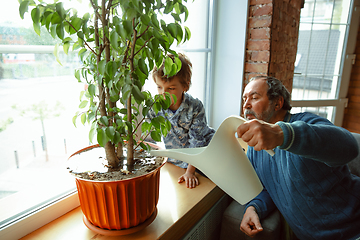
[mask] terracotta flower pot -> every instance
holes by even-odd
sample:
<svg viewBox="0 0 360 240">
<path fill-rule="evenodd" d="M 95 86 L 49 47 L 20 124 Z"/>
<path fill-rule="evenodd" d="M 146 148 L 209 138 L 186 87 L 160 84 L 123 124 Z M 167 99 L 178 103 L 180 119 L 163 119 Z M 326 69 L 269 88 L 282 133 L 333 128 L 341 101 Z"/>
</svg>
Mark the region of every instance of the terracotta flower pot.
<svg viewBox="0 0 360 240">
<path fill-rule="evenodd" d="M 124 180 L 108 181 L 96 181 L 83 179 L 76 177 L 76 182 L 81 208 L 85 217 L 84 222 L 90 229 L 105 235 L 122 235 L 118 233 L 110 234 L 106 234 L 106 230 L 124 230 L 124 235 L 142 229 L 133 228 L 147 222 L 151 218 L 155 218 L 156 214 L 156 208 L 159 196 L 159 190 L 160 170 L 166 161 L 161 166 L 145 175 Z M 94 145 L 74 153 L 71 157 L 83 151 L 98 147 L 98 145 Z M 145 227 L 149 224 L 145 224 Z"/>
</svg>

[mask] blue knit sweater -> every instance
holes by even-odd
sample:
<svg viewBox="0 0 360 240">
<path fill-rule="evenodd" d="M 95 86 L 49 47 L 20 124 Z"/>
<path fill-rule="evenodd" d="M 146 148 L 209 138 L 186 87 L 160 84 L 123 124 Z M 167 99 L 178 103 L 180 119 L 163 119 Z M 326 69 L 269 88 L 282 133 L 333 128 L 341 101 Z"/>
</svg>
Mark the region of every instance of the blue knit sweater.
<svg viewBox="0 0 360 240">
<path fill-rule="evenodd" d="M 284 133 L 284 143 L 275 150 L 275 154 L 272 158 L 266 151 L 256 151 L 250 146 L 247 153 L 265 189 L 246 206 L 254 206 L 259 215 L 260 219 L 265 217 L 276 207 L 278 208 L 297 237 L 306 240 L 355 239 L 360 236 L 360 178 L 351 174 L 346 164 L 357 156 L 359 150 L 355 139 L 347 130 L 335 126 L 326 119 L 310 113 L 301 113 L 292 115 L 288 113 L 283 121 L 277 123 L 282 129 Z"/>
</svg>

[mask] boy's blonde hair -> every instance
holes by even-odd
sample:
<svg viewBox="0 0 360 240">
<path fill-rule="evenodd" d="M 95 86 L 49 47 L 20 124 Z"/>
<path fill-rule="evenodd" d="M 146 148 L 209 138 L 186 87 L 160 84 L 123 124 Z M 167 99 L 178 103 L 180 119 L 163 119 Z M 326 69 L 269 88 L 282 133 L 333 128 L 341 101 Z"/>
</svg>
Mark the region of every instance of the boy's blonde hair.
<svg viewBox="0 0 360 240">
<path fill-rule="evenodd" d="M 175 76 L 179 78 L 179 80 L 182 85 L 186 90 L 184 91 L 188 91 L 190 87 L 191 83 L 192 69 L 192 64 L 190 60 L 185 54 L 179 53 L 178 54 L 179 58 L 181 61 L 182 65 L 180 70 L 177 74 L 173 76 L 168 78 L 169 77 L 164 76 L 164 63 L 162 64 L 160 68 L 154 67 L 152 71 L 152 75 L 154 82 L 156 78 L 160 78 L 163 81 L 168 82 L 172 80 Z M 174 62 L 174 57 L 176 57 L 172 54 L 168 54 L 168 55 Z"/>
</svg>

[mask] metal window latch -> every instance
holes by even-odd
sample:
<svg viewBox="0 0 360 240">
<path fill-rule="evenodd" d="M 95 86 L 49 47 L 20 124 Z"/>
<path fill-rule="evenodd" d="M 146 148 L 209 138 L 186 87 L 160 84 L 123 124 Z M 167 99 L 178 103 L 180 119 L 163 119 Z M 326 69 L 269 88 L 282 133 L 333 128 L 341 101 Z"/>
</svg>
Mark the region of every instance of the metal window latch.
<svg viewBox="0 0 360 240">
<path fill-rule="evenodd" d="M 354 66 L 356 59 L 356 54 L 350 54 L 346 55 L 346 58 L 351 60 L 351 62 Z"/>
</svg>

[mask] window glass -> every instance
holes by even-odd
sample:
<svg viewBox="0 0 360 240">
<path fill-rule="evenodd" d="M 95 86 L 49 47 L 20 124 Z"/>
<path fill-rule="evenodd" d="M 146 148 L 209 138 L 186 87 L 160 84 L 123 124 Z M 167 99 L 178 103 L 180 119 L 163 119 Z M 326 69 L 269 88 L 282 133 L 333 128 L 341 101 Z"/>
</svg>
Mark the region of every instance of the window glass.
<svg viewBox="0 0 360 240">
<path fill-rule="evenodd" d="M 79 121 L 76 128 L 72 122 L 72 118 L 78 110 L 80 92 L 86 87 L 74 78 L 74 70 L 80 65 L 76 54 L 69 51 L 69 55 L 59 52 L 60 65 L 53 54 L 55 41 L 45 30 L 41 30 L 41 38 L 33 31 L 31 18 L 29 13 L 25 14 L 25 20 L 20 19 L 17 1 L 0 1 L 8 7 L 0 8 L 1 19 L 0 24 L 0 99 L 1 103 L 0 110 L 0 228 L 26 214 L 29 210 L 34 209 L 64 193 L 75 189 L 75 181 L 66 169 L 66 161 L 70 154 L 89 145 L 88 134 L 89 126 L 83 126 Z M 209 57 L 208 42 L 208 1 L 189 1 L 188 8 L 190 13 L 188 21 L 184 24 L 192 30 L 192 40 L 185 46 L 177 46 L 177 50 L 186 52 L 193 64 L 193 74 L 190 92 L 193 96 L 205 101 L 205 88 L 208 76 Z M 73 1 L 78 11 L 86 9 L 86 4 Z M 156 94 L 156 88 L 149 87 Z M 153 82 L 150 77 L 149 86 Z"/>
<path fill-rule="evenodd" d="M 292 100 L 303 100 L 334 99 L 338 98 L 338 87 L 341 80 L 341 76 L 342 52 L 344 47 L 346 34 L 348 27 L 348 17 L 350 4 L 350 0 L 337 0 L 333 1 L 319 0 L 306 0 L 304 7 L 301 11 L 297 56 L 294 73 L 292 95 Z M 332 108 L 322 108 L 321 111 L 330 111 L 326 114 L 332 121 Z"/>
<path fill-rule="evenodd" d="M 332 114 L 334 114 L 334 112 L 335 108 L 330 106 L 326 106 L 328 107 L 294 107 L 291 109 L 291 113 L 296 114 L 294 113 L 309 112 L 315 114 L 322 117 L 326 118 L 330 120 L 332 118 Z"/>
</svg>

